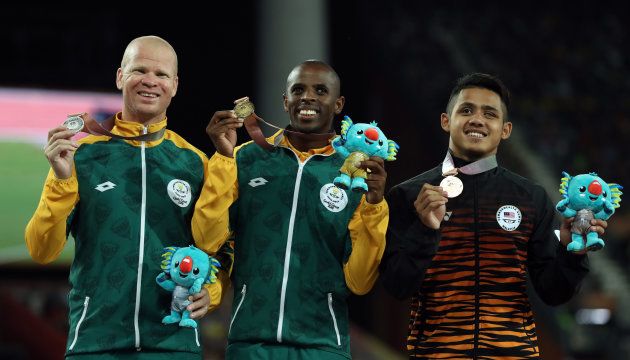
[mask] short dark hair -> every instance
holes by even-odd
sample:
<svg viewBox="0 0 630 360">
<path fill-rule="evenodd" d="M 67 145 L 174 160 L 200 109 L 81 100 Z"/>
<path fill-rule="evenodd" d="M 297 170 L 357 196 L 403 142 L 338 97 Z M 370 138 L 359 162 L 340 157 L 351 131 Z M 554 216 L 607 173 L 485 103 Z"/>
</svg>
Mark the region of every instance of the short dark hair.
<svg viewBox="0 0 630 360">
<path fill-rule="evenodd" d="M 451 92 L 447 106 L 446 111 L 449 116 L 453 110 L 456 99 L 462 90 L 470 88 L 483 88 L 494 92 L 500 97 L 503 107 L 504 117 L 504 121 L 507 121 L 508 115 L 508 109 L 510 102 L 510 94 L 508 89 L 498 77 L 483 73 L 470 73 L 459 78 Z"/>
</svg>

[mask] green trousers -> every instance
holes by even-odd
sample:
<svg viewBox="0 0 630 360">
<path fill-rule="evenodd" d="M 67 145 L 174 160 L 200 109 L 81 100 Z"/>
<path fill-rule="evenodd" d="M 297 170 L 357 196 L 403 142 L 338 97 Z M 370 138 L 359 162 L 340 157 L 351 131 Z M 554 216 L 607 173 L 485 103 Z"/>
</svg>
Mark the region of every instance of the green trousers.
<svg viewBox="0 0 630 360">
<path fill-rule="evenodd" d="M 124 351 L 119 351 L 103 352 L 88 354 L 67 355 L 64 359 L 71 360 L 116 360 L 120 359 L 125 360 L 182 360 L 197 359 L 201 360 L 201 354 L 186 352 L 173 352 L 151 351 L 143 351 L 128 350 Z"/>
<path fill-rule="evenodd" d="M 319 348 L 297 347 L 278 344 L 250 343 L 237 342 L 228 344 L 226 352 L 226 360 L 281 360 L 285 359 L 298 360 L 346 360 L 350 359 L 347 355 Z"/>
</svg>

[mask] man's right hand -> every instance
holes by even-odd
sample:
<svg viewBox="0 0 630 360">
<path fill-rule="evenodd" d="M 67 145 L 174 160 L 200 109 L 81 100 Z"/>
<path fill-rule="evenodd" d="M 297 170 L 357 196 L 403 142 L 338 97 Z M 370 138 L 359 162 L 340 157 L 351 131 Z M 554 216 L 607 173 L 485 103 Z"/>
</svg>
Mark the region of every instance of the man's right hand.
<svg viewBox="0 0 630 360">
<path fill-rule="evenodd" d="M 75 135 L 75 131 L 69 130 L 64 126 L 59 126 L 49 131 L 48 136 L 48 142 L 44 149 L 44 152 L 54 172 L 57 179 L 69 179 L 72 175 L 72 170 L 74 162 L 74 153 L 79 146 L 77 142 L 70 139 Z"/>
<path fill-rule="evenodd" d="M 419 218 L 424 225 L 431 229 L 438 230 L 446 212 L 446 202 L 448 202 L 447 194 L 441 187 L 428 184 L 425 183 L 421 189 L 414 203 L 415 208 Z"/>
<path fill-rule="evenodd" d="M 210 137 L 217 152 L 226 157 L 233 157 L 233 153 L 237 140 L 237 136 L 236 129 L 237 129 L 243 126 L 243 119 L 238 119 L 233 111 L 229 110 L 215 112 L 206 129 L 206 132 Z"/>
</svg>

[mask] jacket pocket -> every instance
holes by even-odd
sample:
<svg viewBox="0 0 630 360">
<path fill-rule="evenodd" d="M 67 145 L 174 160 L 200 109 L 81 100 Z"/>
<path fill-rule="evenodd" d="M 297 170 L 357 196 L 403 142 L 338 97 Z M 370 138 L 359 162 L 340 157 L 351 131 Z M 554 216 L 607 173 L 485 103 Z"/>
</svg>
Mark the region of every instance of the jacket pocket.
<svg viewBox="0 0 630 360">
<path fill-rule="evenodd" d="M 335 314 L 333 307 L 333 300 L 332 293 L 328 293 L 328 306 L 332 319 L 337 341 L 337 346 L 341 346 L 340 335 Z"/>
<path fill-rule="evenodd" d="M 230 322 L 228 333 L 228 335 L 230 334 L 233 323 L 236 318 L 244 300 L 246 293 L 246 284 L 244 284 L 241 291 L 241 297 Z"/>
<path fill-rule="evenodd" d="M 80 319 L 79 319 L 75 328 L 73 341 L 72 342 L 69 347 L 70 352 L 74 348 L 77 342 L 80 329 L 81 326 L 86 316 L 89 304 L 90 297 L 86 296 L 84 300 L 83 310 Z"/>
</svg>

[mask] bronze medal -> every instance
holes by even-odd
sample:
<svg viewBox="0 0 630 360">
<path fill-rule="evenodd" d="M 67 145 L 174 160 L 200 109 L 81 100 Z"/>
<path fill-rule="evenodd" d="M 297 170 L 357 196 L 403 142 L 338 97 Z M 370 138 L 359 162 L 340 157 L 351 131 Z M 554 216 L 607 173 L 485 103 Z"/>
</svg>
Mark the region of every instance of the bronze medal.
<svg viewBox="0 0 630 360">
<path fill-rule="evenodd" d="M 441 181 L 440 185 L 447 194 L 447 198 L 452 198 L 456 197 L 462 193 L 463 189 L 463 184 L 461 180 L 457 177 L 452 175 L 446 177 Z"/>
</svg>

